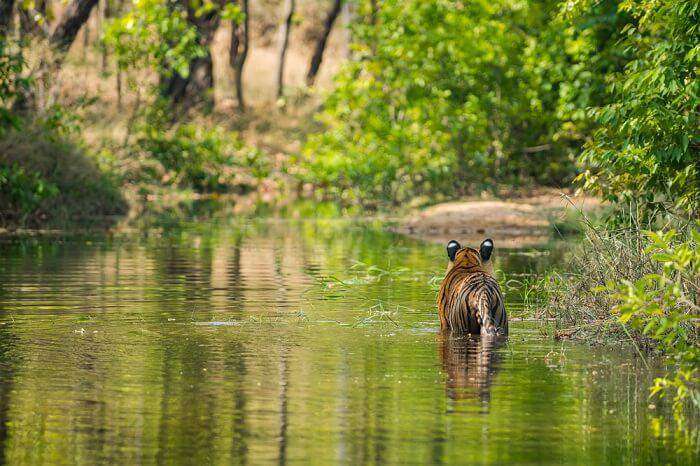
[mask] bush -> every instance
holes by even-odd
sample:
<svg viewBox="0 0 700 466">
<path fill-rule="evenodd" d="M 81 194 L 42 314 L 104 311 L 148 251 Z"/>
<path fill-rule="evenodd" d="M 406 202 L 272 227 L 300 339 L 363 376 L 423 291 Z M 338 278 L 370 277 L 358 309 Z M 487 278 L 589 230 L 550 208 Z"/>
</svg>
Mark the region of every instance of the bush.
<svg viewBox="0 0 700 466">
<path fill-rule="evenodd" d="M 0 137 L 10 128 L 19 129 L 20 125 L 20 119 L 16 113 L 12 111 L 12 106 L 17 98 L 26 90 L 29 85 L 29 80 L 22 75 L 25 65 L 25 60 L 20 47 L 0 34 Z"/>
<path fill-rule="evenodd" d="M 24 168 L 14 163 L 8 166 L 0 166 L 0 203 L 3 207 L 4 216 L 16 216 L 22 223 L 32 214 L 38 212 L 43 201 L 58 195 L 58 189 L 56 185 L 46 180 L 37 172 L 26 172 Z"/>
<path fill-rule="evenodd" d="M 42 124 L 23 121 L 22 131 L 10 130 L 0 140 L 0 203 L 2 214 L 0 224 L 4 227 L 52 225 L 59 226 L 74 222 L 89 222 L 97 220 L 104 224 L 105 218 L 126 213 L 127 206 L 117 187 L 115 180 L 101 171 L 93 159 L 86 155 L 82 147 L 67 136 Z"/>
<path fill-rule="evenodd" d="M 544 300 L 533 304 L 533 309 L 543 310 L 557 319 L 556 336 L 587 339 L 632 341 L 640 349 L 661 351 L 673 359 L 673 370 L 656 380 L 651 393 L 673 397 L 676 417 L 682 421 L 684 409 L 690 403 L 700 409 L 700 369 L 699 330 L 697 323 L 700 318 L 700 231 L 697 226 L 688 228 L 682 233 L 672 230 L 661 232 L 644 232 L 637 227 L 615 230 L 599 228 L 587 223 L 584 244 L 575 251 L 571 263 L 571 272 L 551 274 L 533 287 L 534 295 L 544 296 Z"/>
<path fill-rule="evenodd" d="M 304 149 L 307 180 L 335 195 L 361 199 L 401 202 L 417 195 L 457 197 L 461 195 L 504 186 L 560 185 L 569 181 L 577 174 L 576 158 L 592 124 L 585 111 L 588 106 L 600 104 L 605 96 L 605 74 L 620 67 L 624 61 L 613 45 L 618 34 L 616 8 L 610 1 L 591 14 L 588 24 L 569 25 L 560 15 L 558 1 L 518 2 L 508 0 L 463 2 L 445 1 L 390 1 L 383 2 L 377 12 L 368 14 L 371 2 L 361 2 L 370 19 L 355 26 L 355 59 L 337 77 L 335 90 L 328 96 L 320 118 L 324 130 L 310 137 Z"/>
<path fill-rule="evenodd" d="M 700 53 L 700 4 L 695 0 L 642 0 L 620 2 L 620 8 L 634 20 L 622 30 L 621 44 L 631 55 L 631 60 L 621 72 L 611 74 L 609 81 L 610 100 L 590 111 L 600 124 L 587 145 L 582 159 L 588 170 L 582 175 L 587 188 L 617 202 L 639 204 L 649 213 L 668 211 L 695 219 L 700 212 L 700 124 L 700 81 L 697 76 Z M 594 6 L 587 0 L 572 2 L 585 15 Z"/>
<path fill-rule="evenodd" d="M 646 274 L 635 281 L 625 279 L 622 283 L 610 281 L 601 289 L 609 294 L 614 303 L 611 311 L 623 325 L 629 323 L 638 333 L 652 339 L 660 349 L 673 357 L 677 368 L 675 372 L 655 380 L 651 393 L 663 396 L 672 395 L 674 400 L 674 413 L 677 419 L 683 419 L 684 404 L 691 401 L 696 409 L 700 409 L 700 351 L 698 345 L 700 332 L 697 323 L 700 318 L 700 229 L 691 230 L 689 238 L 679 242 L 677 231 L 673 230 L 664 233 L 656 232 L 645 232 L 650 244 L 643 251 L 651 260 L 656 272 Z"/>
<path fill-rule="evenodd" d="M 157 161 L 164 170 L 150 170 L 151 176 L 157 176 L 156 182 L 194 190 L 203 193 L 211 192 L 244 191 L 252 188 L 270 173 L 270 165 L 267 155 L 254 148 L 245 146 L 236 133 L 228 131 L 216 125 L 192 124 L 178 124 L 165 130 L 162 124 L 149 121 L 141 129 L 136 145 L 137 150 L 145 152 L 147 157 Z"/>
</svg>

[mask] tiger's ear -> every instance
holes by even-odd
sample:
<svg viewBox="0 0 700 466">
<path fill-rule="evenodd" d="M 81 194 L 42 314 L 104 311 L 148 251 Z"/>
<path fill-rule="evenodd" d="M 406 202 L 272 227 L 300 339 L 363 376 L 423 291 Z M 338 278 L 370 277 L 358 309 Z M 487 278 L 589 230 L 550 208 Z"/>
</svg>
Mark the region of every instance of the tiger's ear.
<svg viewBox="0 0 700 466">
<path fill-rule="evenodd" d="M 457 252 L 461 249 L 461 245 L 456 241 L 455 240 L 451 240 L 447 245 L 447 253 L 450 261 L 453 262 L 455 259 Z"/>
<path fill-rule="evenodd" d="M 494 247 L 493 242 L 491 238 L 484 240 L 481 244 L 479 252 L 483 262 L 486 262 L 490 260 Z"/>
</svg>

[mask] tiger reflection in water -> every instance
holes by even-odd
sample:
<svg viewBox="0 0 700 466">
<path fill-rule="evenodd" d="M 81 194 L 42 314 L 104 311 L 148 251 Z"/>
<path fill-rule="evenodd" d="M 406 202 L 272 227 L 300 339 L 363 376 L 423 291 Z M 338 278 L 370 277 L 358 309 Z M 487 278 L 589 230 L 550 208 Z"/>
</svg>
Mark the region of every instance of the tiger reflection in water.
<svg viewBox="0 0 700 466">
<path fill-rule="evenodd" d="M 499 362 L 498 349 L 505 342 L 501 338 L 464 336 L 457 338 L 453 336 L 440 334 L 439 348 L 443 371 L 446 378 L 445 383 L 447 396 L 454 400 L 477 398 L 482 402 L 489 403 L 492 380 L 498 369 Z"/>
<path fill-rule="evenodd" d="M 452 240 L 447 244 L 448 265 L 446 274 L 439 291 L 437 303 L 441 327 L 440 344 L 440 353 L 443 369 L 446 374 L 446 388 L 448 396 L 453 399 L 462 399 L 476 396 L 483 402 L 490 401 L 490 388 L 498 363 L 498 348 L 504 341 L 508 333 L 508 321 L 503 295 L 497 282 L 493 276 L 493 266 L 492 255 L 494 247 L 493 240 L 487 239 L 482 242 L 478 250 L 462 246 L 456 241 Z"/>
</svg>

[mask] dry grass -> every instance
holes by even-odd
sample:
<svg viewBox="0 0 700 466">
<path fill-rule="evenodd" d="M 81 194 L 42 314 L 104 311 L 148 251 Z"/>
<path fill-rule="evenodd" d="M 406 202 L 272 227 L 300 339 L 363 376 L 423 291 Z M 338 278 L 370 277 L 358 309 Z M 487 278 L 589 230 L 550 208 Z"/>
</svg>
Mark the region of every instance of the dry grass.
<svg viewBox="0 0 700 466">
<path fill-rule="evenodd" d="M 347 15 L 341 15 L 331 35 L 315 89 L 306 89 L 304 80 L 316 36 L 331 3 L 320 0 L 299 0 L 287 56 L 285 99 L 280 103 L 276 97 L 276 72 L 278 64 L 277 27 L 282 6 L 282 0 L 262 0 L 251 4 L 252 25 L 251 46 L 245 68 L 244 82 L 247 112 L 238 111 L 233 89 L 233 75 L 228 63 L 228 52 L 231 30 L 229 22 L 222 22 L 212 44 L 214 71 L 213 108 L 188 114 L 186 121 L 205 128 L 219 127 L 238 133 L 244 144 L 258 148 L 268 156 L 272 166 L 271 176 L 259 183 L 258 189 L 263 198 L 279 197 L 283 190 L 296 189 L 295 183 L 290 183 L 296 165 L 289 159 L 298 152 L 308 132 L 316 128 L 313 116 L 321 103 L 322 95 L 332 84 L 332 78 L 349 54 L 349 33 L 344 26 L 348 19 Z M 23 139 L 19 133 L 4 141 L 2 150 L 32 169 L 60 159 L 71 164 L 48 176 L 65 177 L 61 183 L 74 180 L 107 179 L 97 167 L 98 157 L 101 167 L 127 180 L 120 190 L 129 199 L 133 212 L 141 210 L 143 199 L 149 199 L 136 184 L 128 182 L 128 174 L 144 169 L 154 171 L 153 161 L 147 160 L 135 144 L 138 116 L 150 103 L 157 76 L 146 69 L 132 75 L 118 74 L 113 57 L 103 55 L 99 45 L 103 22 L 101 8 L 95 8 L 73 44 L 59 73 L 51 76 L 51 93 L 39 96 L 46 107 L 56 102 L 80 119 L 79 144 L 63 140 L 58 148 L 46 144 L 42 136 L 32 136 L 35 140 Z M 62 205 L 54 205 L 57 218 L 75 217 L 74 205 L 88 216 L 98 215 L 100 211 L 121 211 L 122 207 L 110 208 L 116 197 L 104 192 L 106 206 L 60 197 Z M 30 69 L 41 61 L 45 48 L 38 42 L 27 48 Z M 164 188 L 149 191 L 151 196 L 179 198 L 181 194 Z M 62 6 L 53 2 L 55 18 L 60 16 Z M 86 179 L 73 172 L 72 167 L 85 174 Z"/>
<path fill-rule="evenodd" d="M 233 75 L 228 63 L 228 48 L 231 32 L 230 23 L 224 22 L 215 35 L 212 47 L 214 70 L 213 109 L 208 112 L 191 114 L 187 117 L 196 124 L 211 128 L 217 126 L 238 132 L 244 143 L 262 150 L 269 155 L 277 172 L 294 172 L 294 164 L 287 163 L 290 156 L 297 154 L 307 134 L 316 128 L 313 116 L 321 103 L 323 94 L 332 84 L 332 78 L 347 57 L 349 34 L 343 24 L 343 17 L 339 18 L 330 37 L 316 87 L 310 90 L 305 87 L 304 80 L 318 27 L 330 6 L 327 2 L 312 0 L 298 2 L 297 21 L 293 30 L 286 63 L 286 101 L 278 102 L 276 98 L 276 72 L 278 64 L 277 35 L 278 14 L 282 1 L 251 2 L 253 27 L 250 50 L 245 68 L 244 81 L 247 112 L 238 112 L 233 86 Z M 149 91 L 155 83 L 156 76 L 146 71 L 130 76 L 120 75 L 121 89 L 119 93 L 115 63 L 108 57 L 103 67 L 103 56 L 98 46 L 101 26 L 100 12 L 96 9 L 74 43 L 60 73 L 53 77 L 58 101 L 83 119 L 81 137 L 92 151 L 99 152 L 103 146 L 118 154 L 114 149 L 132 138 L 130 127 L 138 111 L 149 104 Z M 273 183 L 263 183 L 263 190 L 274 189 Z M 84 106 L 80 102 L 92 102 Z"/>
<path fill-rule="evenodd" d="M 123 76 L 122 107 L 117 106 L 117 77 L 113 61 L 108 57 L 104 69 L 99 44 L 101 29 L 100 11 L 95 8 L 88 22 L 74 42 L 60 75 L 54 78 L 58 84 L 61 103 L 70 104 L 85 96 L 96 97 L 99 101 L 101 115 L 113 126 L 114 121 L 121 119 L 132 110 L 136 100 L 137 89 L 129 89 Z M 278 65 L 277 24 L 283 2 L 275 0 L 251 2 L 252 30 L 251 45 L 244 71 L 245 98 L 252 111 L 242 121 L 254 121 L 255 116 L 262 113 L 267 115 L 278 107 L 276 100 L 276 74 Z M 285 70 L 286 95 L 294 96 L 300 93 L 308 94 L 304 84 L 304 79 L 309 63 L 318 29 L 330 5 L 326 2 L 315 0 L 298 1 L 296 20 L 291 35 Z M 233 83 L 233 75 L 228 63 L 228 52 L 231 30 L 229 22 L 223 22 L 215 34 L 211 49 L 214 66 L 214 101 L 216 110 L 238 120 Z M 329 39 L 315 89 L 311 92 L 312 96 L 330 88 L 333 77 L 349 55 L 349 32 L 346 27 L 347 17 L 344 13 L 337 21 Z M 141 97 L 146 96 L 148 84 L 155 83 L 156 76 L 145 73 L 134 77 L 140 84 Z M 294 103 L 315 107 L 319 99 L 299 99 Z"/>
<path fill-rule="evenodd" d="M 537 315 L 555 319 L 556 323 L 555 337 L 582 339 L 601 342 L 610 340 L 627 341 L 634 337 L 635 344 L 649 348 L 654 348 L 653 341 L 637 332 L 630 334 L 630 330 L 621 325 L 617 316 L 610 311 L 620 302 L 604 289 L 608 284 L 634 283 L 651 274 L 662 274 L 662 265 L 644 250 L 650 245 L 643 232 L 645 228 L 635 222 L 615 229 L 609 225 L 596 225 L 583 214 L 581 218 L 585 234 L 582 242 L 572 250 L 565 270 L 552 272 L 530 287 L 530 295 L 538 297 L 529 303 L 529 309 Z"/>
</svg>

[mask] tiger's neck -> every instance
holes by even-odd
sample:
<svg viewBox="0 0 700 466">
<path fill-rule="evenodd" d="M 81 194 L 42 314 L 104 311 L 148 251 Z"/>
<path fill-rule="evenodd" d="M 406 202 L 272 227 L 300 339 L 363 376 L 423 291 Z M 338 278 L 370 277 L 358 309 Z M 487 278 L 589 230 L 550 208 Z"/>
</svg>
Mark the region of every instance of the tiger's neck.
<svg viewBox="0 0 700 466">
<path fill-rule="evenodd" d="M 487 274 L 493 277 L 493 267 L 490 261 L 486 265 L 480 264 L 475 264 L 465 265 L 461 264 L 448 266 L 448 269 L 445 276 L 458 274 L 462 275 L 466 275 L 479 272 Z"/>
</svg>

